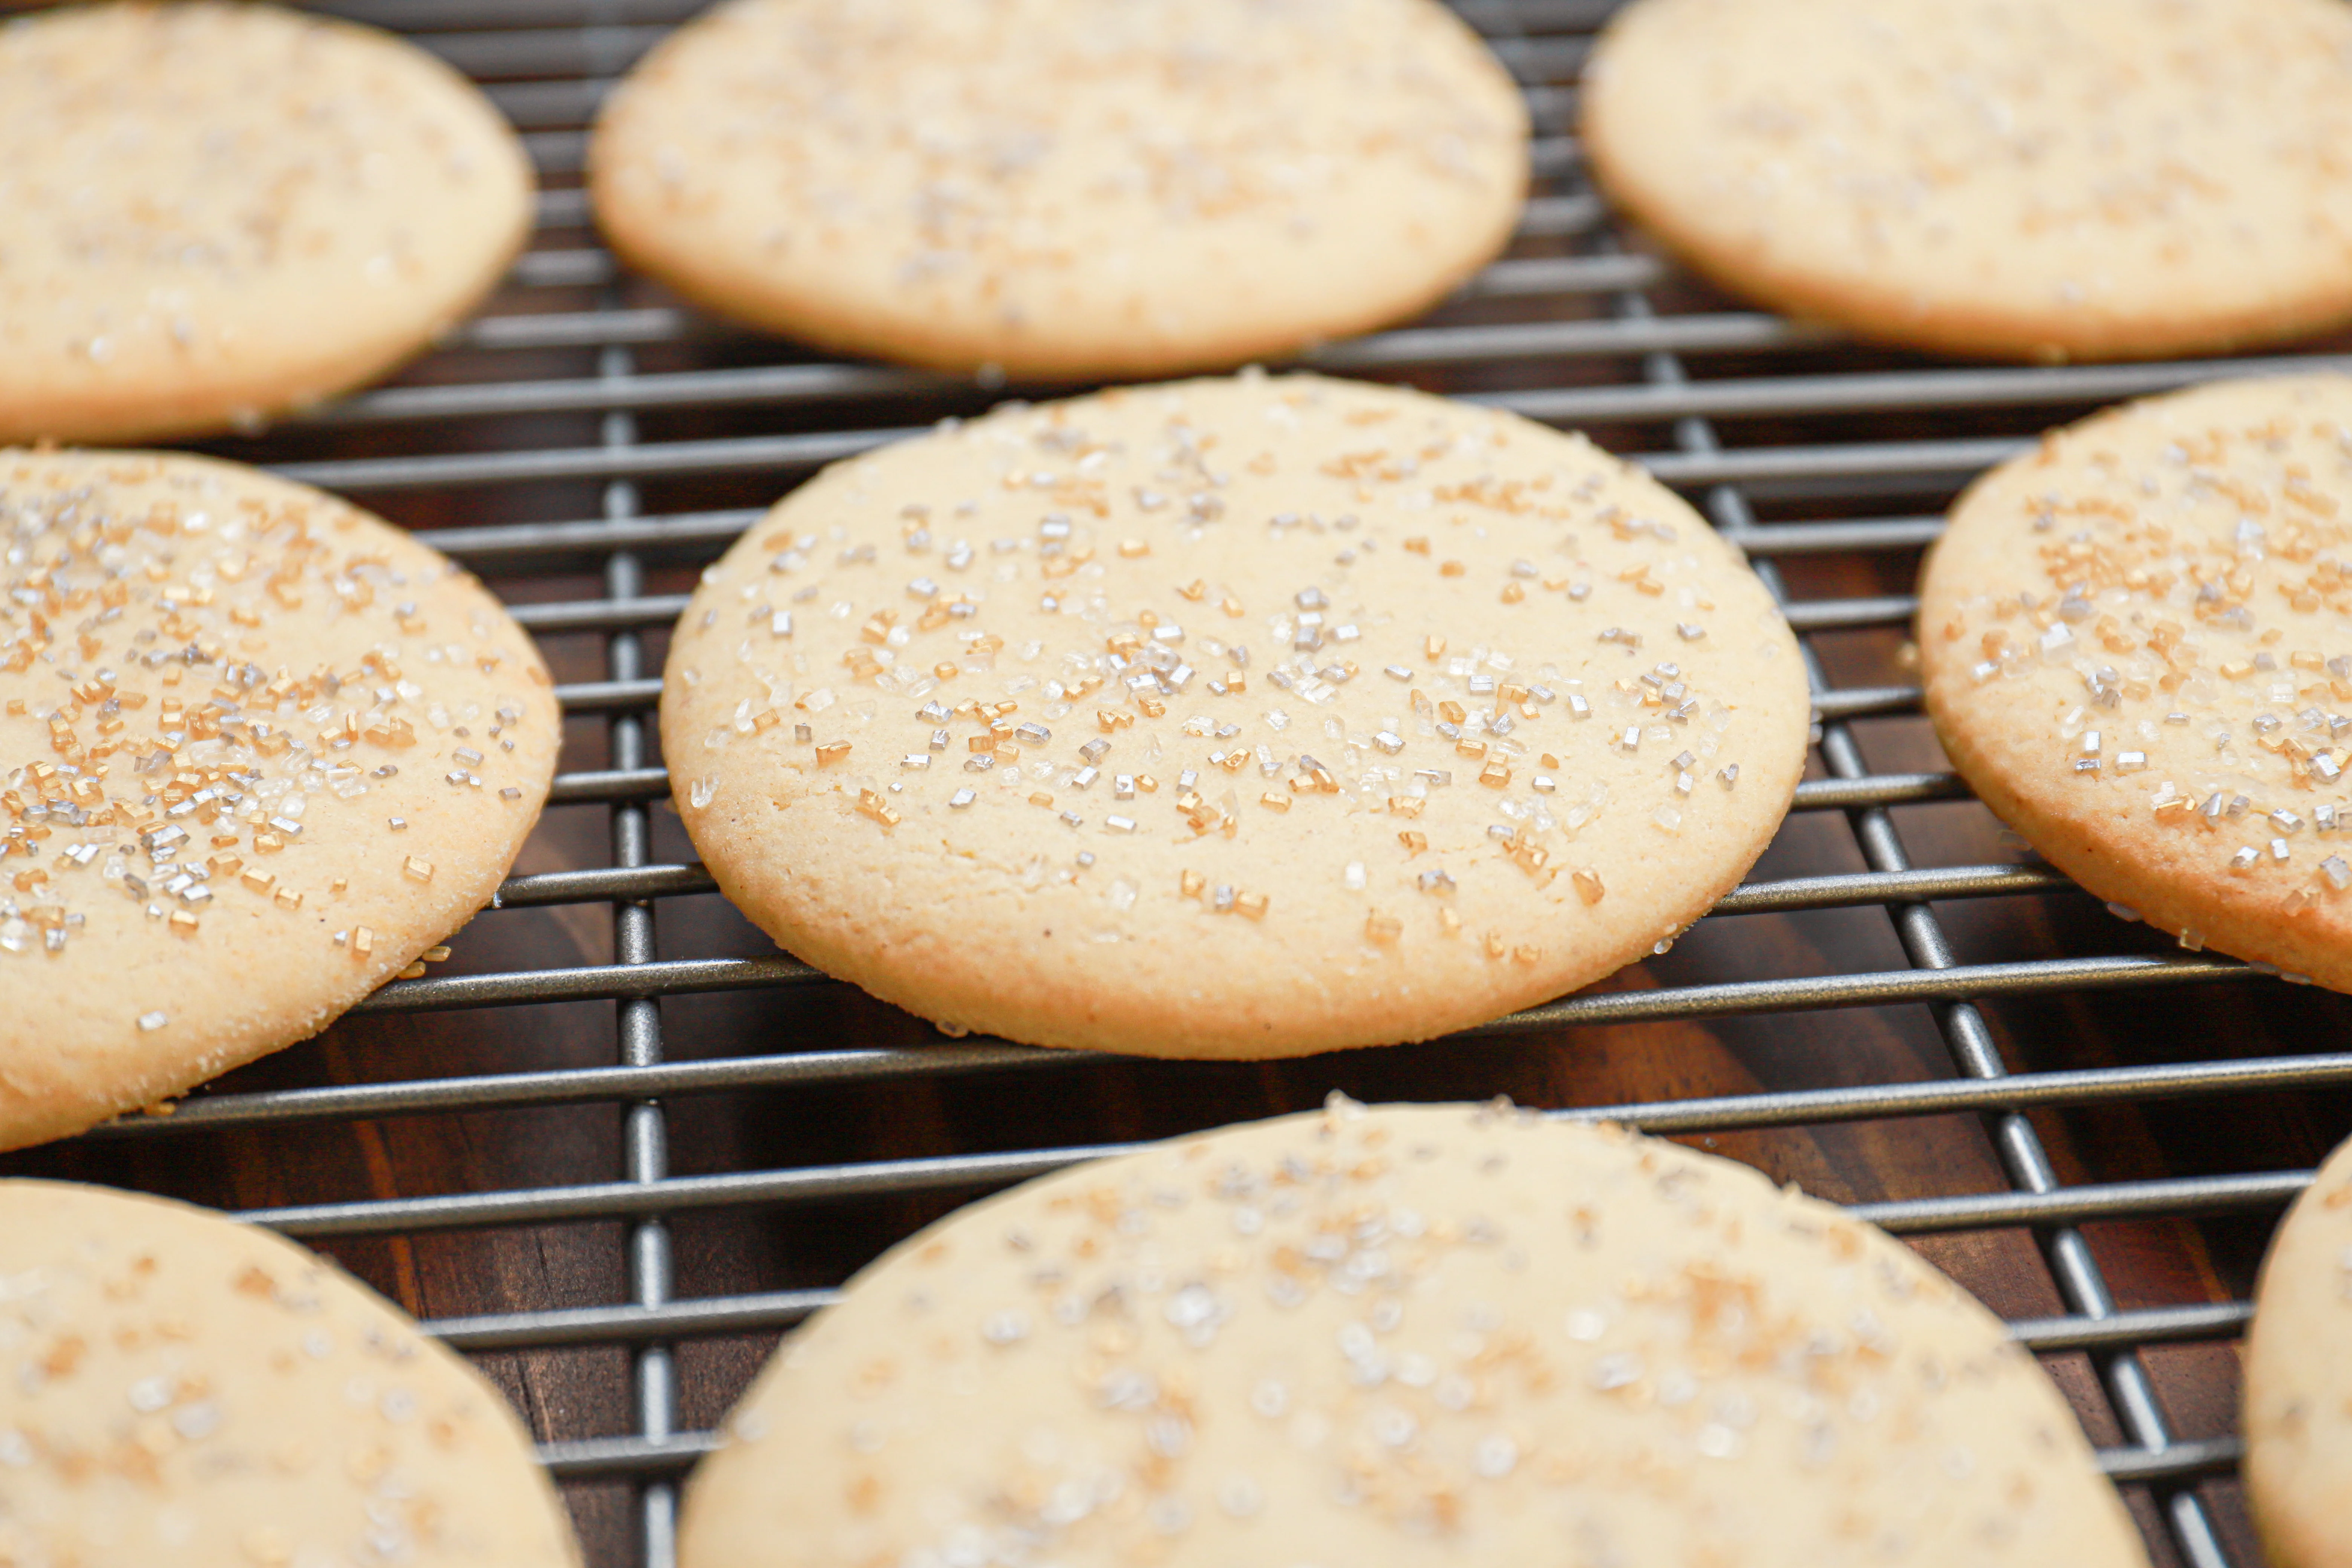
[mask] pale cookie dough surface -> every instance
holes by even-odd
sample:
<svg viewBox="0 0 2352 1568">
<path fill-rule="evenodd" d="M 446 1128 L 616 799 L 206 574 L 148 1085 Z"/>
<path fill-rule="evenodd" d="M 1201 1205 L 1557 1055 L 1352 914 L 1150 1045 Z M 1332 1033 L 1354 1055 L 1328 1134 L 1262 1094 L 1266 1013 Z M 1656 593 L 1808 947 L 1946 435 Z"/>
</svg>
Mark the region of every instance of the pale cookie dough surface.
<svg viewBox="0 0 2352 1568">
<path fill-rule="evenodd" d="M 386 1301 L 314 1255 L 272 1234 L 188 1205 L 92 1187 L 23 1180 L 0 1182 L 0 1561 L 15 1568 L 100 1568 L 167 1563 L 177 1568 L 312 1568 L 380 1561 L 436 1568 L 570 1568 L 579 1561 L 568 1519 L 518 1418 L 495 1389 Z"/>
<path fill-rule="evenodd" d="M 2339 1568 L 2352 1562 L 2352 1517 L 2344 1505 L 2352 1489 L 2352 1142 L 2336 1149 L 2281 1224 L 2263 1268 L 2244 1361 L 2245 1486 L 2266 1554 L 2274 1568 Z"/>
<path fill-rule="evenodd" d="M 372 29 L 262 5 L 184 3 L 74 5 L 0 24 L 0 440 L 117 441 L 223 429 L 304 405 L 381 376 L 462 318 L 495 283 L 529 235 L 533 178 L 520 142 L 490 103 L 453 70 L 422 51 Z"/>
<path fill-rule="evenodd" d="M 1504 414 L 1364 384 L 1247 377 L 1144 388 L 998 415 L 833 467 L 783 500 L 709 572 L 681 621 L 664 679 L 663 746 L 686 826 L 725 894 L 793 953 L 923 1017 L 1031 1043 L 1182 1057 L 1268 1057 L 1424 1037 L 1492 1018 L 1601 977 L 1695 922 L 1759 856 L 1791 800 L 1811 716 L 1795 644 L 1759 581 L 1699 518 L 1664 488 L 1589 444 Z"/>
<path fill-rule="evenodd" d="M 1871 338 L 1951 353 L 2034 359 L 2151 357 L 2276 340 L 2352 319 L 2352 5 L 2321 0 L 1636 0 L 1604 34 L 1586 77 L 1583 129 L 1596 173 L 1615 200 L 1677 252 L 1727 287 Z"/>
<path fill-rule="evenodd" d="M 1513 80 L 1466 26 L 1432 0 L 730 0 L 659 46 L 613 96 L 595 131 L 589 168 L 599 224 L 627 261 L 715 310 L 831 348 L 954 368 L 994 364 L 1014 374 L 1126 376 L 1228 366 L 1413 315 L 1439 300 L 1508 242 L 1528 176 L 1528 119 Z"/>
<path fill-rule="evenodd" d="M 170 1095 L 312 1034 L 450 933 L 489 900 L 544 804 L 561 737 L 551 683 L 535 648 L 481 585 L 410 535 L 322 493 L 224 461 L 159 454 L 0 451 L 0 527 L 7 598 L 0 605 L 0 1149 L 62 1135 Z"/>
<path fill-rule="evenodd" d="M 1050 1176 L 965 1209 L 914 1236 L 853 1279 L 843 1300 L 791 1337 L 728 1421 L 726 1443 L 690 1484 L 681 1535 L 683 1568 L 814 1568 L 845 1563 L 1304 1568 L 1573 1563 L 1809 1568 L 1863 1563 L 2141 1565 L 2139 1538 L 2057 1389 L 1985 1309 L 1896 1241 L 1729 1162 L 1619 1131 L 1555 1124 L 1501 1107 L 1357 1107 L 1336 1100 L 1327 1111 L 1223 1130 Z"/>
<path fill-rule="evenodd" d="M 2113 410 L 2047 437 L 2037 452 L 1993 470 L 1962 497 L 1922 576 L 1919 629 L 1928 710 L 1954 764 L 1993 811 L 2087 889 L 2182 940 L 2352 990 L 2352 384 L 2326 375 L 2220 384 Z"/>
</svg>

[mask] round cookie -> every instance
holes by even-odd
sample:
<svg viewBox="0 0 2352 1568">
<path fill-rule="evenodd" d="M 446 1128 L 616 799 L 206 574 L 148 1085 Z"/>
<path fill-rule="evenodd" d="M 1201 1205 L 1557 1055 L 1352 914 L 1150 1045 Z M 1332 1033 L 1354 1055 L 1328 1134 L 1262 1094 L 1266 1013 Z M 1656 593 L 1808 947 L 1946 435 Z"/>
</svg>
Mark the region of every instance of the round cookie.
<svg viewBox="0 0 2352 1568">
<path fill-rule="evenodd" d="M 809 1568 L 836 1563 L 1279 1564 L 1723 1563 L 1793 1568 L 1877 1563 L 2144 1565 L 2138 1536 L 2057 1389 L 1983 1308 L 1898 1242 L 1729 1162 L 1621 1131 L 1553 1123 L 1499 1106 L 1358 1107 L 1335 1099 L 1329 1110 L 1186 1138 L 1029 1183 L 922 1230 L 853 1279 L 844 1300 L 791 1337 L 728 1421 L 725 1443 L 691 1481 L 680 1536 L 682 1568 Z"/>
<path fill-rule="evenodd" d="M 1262 1058 L 1426 1037 L 1488 1019 L 1598 979 L 1687 928 L 1752 864 L 1785 814 L 1803 763 L 1811 707 L 1791 634 L 1745 563 L 1670 491 L 1591 445 L 1506 414 L 1366 384 L 1253 376 L 1128 390 L 996 415 L 834 466 L 787 498 L 707 573 L 671 643 L 661 713 L 664 750 L 685 826 L 725 894 L 801 958 L 925 1017 L 1028 1043 L 1182 1057 Z"/>
<path fill-rule="evenodd" d="M 668 37 L 622 85 L 604 109 L 589 153 L 591 191 L 604 236 L 629 263 L 714 310 L 837 350 L 963 370 L 990 364 L 1018 375 L 1132 376 L 1229 366 L 1419 314 L 1503 248 L 1514 229 L 1528 174 L 1528 118 L 1515 84 L 1471 30 L 1433 0 L 991 0 L 944 7 L 920 0 L 730 0 Z"/>
<path fill-rule="evenodd" d="M 67 1184 L 0 1180 L 0 1562 L 24 1568 L 170 1562 L 177 1568 L 320 1568 L 330 1563 L 398 1562 L 424 1568 L 569 1568 L 580 1561 L 567 1516 L 515 1415 L 493 1386 L 386 1301 L 317 1257 L 275 1235 L 178 1203 Z"/>
<path fill-rule="evenodd" d="M 1612 21 L 1586 71 L 1582 132 L 1597 174 L 1613 199 L 1702 272 L 1779 309 L 1837 323 L 1866 338 L 1956 353 L 2042 360 L 2132 358 L 2212 351 L 2289 337 L 2352 319 L 2352 15 L 2339 0 L 1640 0 Z"/>
<path fill-rule="evenodd" d="M 312 1034 L 439 942 L 489 900 L 546 800 L 561 735 L 551 680 L 531 643 L 478 582 L 405 533 L 323 493 L 227 462 L 159 454 L 0 450 L 0 523 L 6 598 L 0 605 L 0 1149 L 60 1136 L 158 1100 Z"/>
<path fill-rule="evenodd" d="M 2245 1346 L 2242 1426 L 2247 1446 L 2242 1478 L 2266 1558 L 2274 1568 L 2338 1568 L 2352 1561 L 2352 1523 L 2343 1501 L 2352 1485 L 2352 1142 L 2336 1148 L 2282 1222 L 2264 1261 L 2255 1294 L 2255 1313 Z"/>
<path fill-rule="evenodd" d="M 2352 984 L 2352 377 L 2312 376 L 2218 384 L 2111 410 L 2047 437 L 2038 450 L 1985 475 L 1960 500 L 1922 575 L 1919 627 L 1927 708 L 1954 765 L 1994 812 L 2084 888 L 2181 939 L 2351 991 Z"/>
<path fill-rule="evenodd" d="M 378 378 L 463 317 L 496 283 L 529 237 L 533 177 L 520 144 L 494 107 L 463 78 L 427 54 L 375 30 L 259 5 L 177 2 L 71 5 L 0 24 L 0 440 L 115 441 L 221 430 L 307 405 Z"/>
</svg>

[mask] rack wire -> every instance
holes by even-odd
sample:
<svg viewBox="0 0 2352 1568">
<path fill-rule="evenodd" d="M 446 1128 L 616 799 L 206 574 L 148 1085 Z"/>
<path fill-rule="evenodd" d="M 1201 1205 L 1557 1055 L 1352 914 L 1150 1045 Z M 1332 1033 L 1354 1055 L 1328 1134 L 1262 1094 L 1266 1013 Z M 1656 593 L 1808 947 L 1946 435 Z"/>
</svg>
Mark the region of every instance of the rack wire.
<svg viewBox="0 0 2352 1568">
<path fill-rule="evenodd" d="M 2062 417 L 2213 376 L 2352 361 L 2346 345 L 2234 362 L 2024 369 L 1912 360 L 1738 306 L 1647 252 L 1593 194 L 1573 132 L 1577 74 L 1605 2 L 1462 0 L 1527 89 L 1538 182 L 1513 248 L 1426 321 L 1307 353 L 1307 366 L 1452 391 L 1591 433 L 1690 496 L 1757 563 L 1805 640 L 1821 732 L 1794 816 L 1759 869 L 1675 950 L 1613 982 L 1433 1044 L 1261 1068 L 1141 1064 L 936 1037 L 775 952 L 722 907 L 673 819 L 650 726 L 659 647 L 699 567 L 814 468 L 993 403 L 1006 389 L 879 365 L 826 363 L 702 317 L 619 269 L 593 237 L 579 181 L 588 121 L 614 78 L 700 0 L 340 0 L 325 8 L 401 30 L 478 79 L 524 132 L 542 180 L 536 239 L 487 312 L 399 379 L 268 434 L 212 446 L 371 504 L 483 574 L 551 649 L 569 737 L 549 816 L 494 908 L 457 940 L 450 973 L 389 984 L 325 1037 L 180 1104 L 1 1164 L 196 1195 L 326 1247 L 410 1305 L 523 1401 L 599 1563 L 671 1564 L 677 1482 L 776 1333 L 824 1305 L 847 1269 L 955 1201 L 1155 1136 L 1314 1101 L 1328 1088 L 1474 1100 L 1508 1089 L 1568 1118 L 1606 1117 L 1706 1143 L 1847 1200 L 1992 1299 L 2068 1389 L 2163 1563 L 2250 1568 L 2258 1558 L 2235 1488 L 2233 1340 L 2265 1229 L 2344 1122 L 2352 1054 L 2309 1050 L 2342 1028 L 2347 1005 L 2219 957 L 2168 952 L 1996 834 L 1927 737 L 1906 661 L 1912 570 L 1956 487 Z"/>
</svg>

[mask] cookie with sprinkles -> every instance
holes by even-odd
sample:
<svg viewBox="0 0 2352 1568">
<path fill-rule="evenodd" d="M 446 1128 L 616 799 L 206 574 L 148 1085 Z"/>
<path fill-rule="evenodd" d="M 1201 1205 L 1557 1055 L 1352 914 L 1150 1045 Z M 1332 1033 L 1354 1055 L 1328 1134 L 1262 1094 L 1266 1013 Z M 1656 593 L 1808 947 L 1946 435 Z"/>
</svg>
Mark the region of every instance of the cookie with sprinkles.
<svg viewBox="0 0 2352 1568">
<path fill-rule="evenodd" d="M 2242 1426 L 2246 1446 L 2243 1471 L 2246 1492 L 2268 1562 L 2276 1568 L 2335 1568 L 2352 1560 L 2352 1523 L 2343 1501 L 2352 1491 L 2352 1142 L 2335 1151 L 2289 1211 L 2271 1244 L 2255 1291 L 2255 1312 L 2245 1347 Z"/>
<path fill-rule="evenodd" d="M 2128 918 L 2146 919 L 2191 949 L 2207 947 L 2352 991 L 2352 378 L 2325 375 L 2221 383 L 2115 409 L 2046 437 L 2038 450 L 1987 474 L 1961 498 L 1923 574 L 1918 629 L 1928 710 L 1953 763 L 1988 805 L 2049 860 Z"/>
<path fill-rule="evenodd" d="M 574 1568 L 580 1558 L 567 1516 L 519 1420 L 495 1388 L 393 1306 L 314 1254 L 265 1230 L 175 1202 L 62 1183 L 0 1180 L 0 1563 L 33 1567 L 167 1563 L 192 1568 L 293 1568 L 391 1561 L 429 1568 Z"/>
<path fill-rule="evenodd" d="M 2352 321 L 2352 6 L 2330 0 L 1635 0 L 1604 32 L 1585 74 L 1582 129 L 1595 172 L 1612 199 L 1684 258 L 1727 288 L 1874 340 L 1948 353 L 2047 361 L 2154 357 L 2278 341 Z"/>
<path fill-rule="evenodd" d="M 519 140 L 483 94 L 434 57 L 377 30 L 260 5 L 180 1 L 67 5 L 0 25 L 0 440 L 122 441 L 246 426 L 374 380 L 425 347 L 488 294 L 524 243 L 532 219 L 532 174 Z"/>
<path fill-rule="evenodd" d="M 547 670 L 527 637 L 480 584 L 406 533 L 325 494 L 235 464 L 173 454 L 0 451 L 0 527 L 7 595 L 0 609 L 0 1149 L 60 1136 L 168 1096 L 310 1035 L 424 954 L 488 901 L 538 816 L 552 779 L 560 718 Z"/>
<path fill-rule="evenodd" d="M 2140 1568 L 2140 1539 L 2056 1387 L 1985 1309 L 1897 1241 L 1740 1165 L 1614 1129 L 1566 1125 L 1497 1106 L 1355 1106 L 1337 1098 L 1325 1110 L 1188 1137 L 1035 1181 L 928 1226 L 856 1276 L 838 1302 L 790 1338 L 742 1401 L 688 1489 L 681 1540 L 682 1568 L 809 1568 L 843 1563 L 1270 1564 L 1737 1563 L 1751 1568 L 2053 1563 Z"/>
<path fill-rule="evenodd" d="M 929 1020 L 1030 1043 L 1181 1057 L 1270 1057 L 1426 1037 L 1487 1020 L 1597 979 L 1680 933 L 1741 877 L 1779 826 L 1803 763 L 1811 707 L 1791 635 L 1745 563 L 1674 494 L 1586 442 L 1505 414 L 1368 384 L 1247 376 L 1127 390 L 998 414 L 835 465 L 783 500 L 707 574 L 671 644 L 661 714 L 663 746 L 685 826 L 725 894 L 791 952 Z"/>
<path fill-rule="evenodd" d="M 1514 81 L 1465 25 L 1433 0 L 997 0 L 943 7 L 920 0 L 730 0 L 678 31 L 646 57 L 604 108 L 589 153 L 591 195 L 605 237 L 629 263 L 713 310 L 835 350 L 963 370 L 992 365 L 1015 374 L 1126 377 L 1228 367 L 1419 314 L 1507 244 L 1528 182 L 1528 117 Z"/>
</svg>

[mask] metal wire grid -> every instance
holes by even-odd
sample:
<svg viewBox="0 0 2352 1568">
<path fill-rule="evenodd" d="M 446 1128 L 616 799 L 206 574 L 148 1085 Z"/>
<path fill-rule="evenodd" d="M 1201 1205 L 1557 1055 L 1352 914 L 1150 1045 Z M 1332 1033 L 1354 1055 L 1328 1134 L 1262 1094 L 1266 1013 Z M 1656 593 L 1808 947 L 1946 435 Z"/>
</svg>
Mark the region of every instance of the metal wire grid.
<svg viewBox="0 0 2352 1568">
<path fill-rule="evenodd" d="M 824 1289 L 673 1300 L 667 1218 L 699 1209 L 999 1186 L 1114 1150 L 1070 1147 L 673 1176 L 664 1100 L 723 1090 L 1068 1069 L 1080 1058 L 979 1041 L 665 1061 L 663 999 L 706 992 L 831 984 L 791 958 L 658 957 L 654 931 L 660 900 L 713 890 L 699 866 L 655 862 L 649 806 L 668 793 L 646 731 L 657 691 L 640 637 L 676 619 L 684 596 L 646 593 L 647 552 L 708 560 L 758 515 L 749 509 L 643 513 L 639 481 L 751 473 L 782 485 L 815 466 L 911 432 L 908 410 L 984 406 L 991 389 L 882 366 L 804 362 L 631 289 L 587 230 L 577 175 L 588 118 L 612 78 L 699 0 L 361 0 L 331 8 L 402 29 L 478 78 L 524 131 L 542 174 L 539 237 L 497 306 L 400 384 L 354 397 L 273 438 L 279 469 L 404 516 L 446 503 L 460 513 L 526 486 L 602 493 L 593 517 L 437 530 L 434 542 L 509 587 L 592 561 L 603 596 L 520 604 L 518 617 L 541 634 L 603 634 L 605 679 L 560 688 L 567 714 L 603 718 L 607 765 L 559 777 L 556 802 L 603 805 L 611 817 L 607 866 L 510 879 L 500 906 L 610 905 L 613 963 L 398 981 L 362 1005 L 363 1014 L 608 999 L 617 1004 L 614 1066 L 199 1096 L 171 1118 L 102 1128 L 97 1141 L 391 1116 L 591 1102 L 625 1108 L 624 1167 L 606 1183 L 314 1205 L 248 1215 L 295 1237 L 350 1237 L 590 1219 L 626 1222 L 628 1299 L 618 1305 L 441 1320 L 427 1326 L 462 1351 L 607 1343 L 631 1351 L 635 1432 L 545 1447 L 558 1475 L 635 1479 L 637 1553 L 652 1568 L 673 1562 L 674 1479 L 711 1441 L 677 1429 L 676 1341 L 790 1325 L 831 1299 Z M 1331 345 L 1307 362 L 1342 374 L 1432 377 L 1467 368 L 1525 384 L 1487 396 L 1539 420 L 1671 435 L 1671 446 L 1635 453 L 1749 552 L 1805 635 L 1906 624 L 1909 596 L 1788 599 L 1782 562 L 1912 550 L 1935 537 L 1936 518 L 1885 512 L 2017 451 L 2040 416 L 2286 361 L 2037 369 L 1912 366 L 1845 352 L 1816 328 L 1720 305 L 1653 307 L 1683 287 L 1667 266 L 1622 246 L 1583 176 L 1572 131 L 1575 75 L 1604 5 L 1573 0 L 1464 0 L 1528 89 L 1540 182 L 1515 254 L 1486 270 L 1439 323 Z M 2086 1222 L 2275 1208 L 2308 1181 L 2305 1170 L 2062 1185 L 2027 1111 L 2352 1084 L 2352 1053 L 2011 1074 L 1997 1049 L 1979 999 L 2212 983 L 2270 984 L 2230 960 L 2116 954 L 1963 964 L 1929 902 L 2053 891 L 2069 884 L 2038 865 L 1914 865 L 1890 808 L 1966 796 L 1947 773 L 1873 773 L 1853 723 L 1916 710 L 1916 688 L 1832 686 L 1809 640 L 1823 774 L 1800 787 L 1799 812 L 1843 814 L 1867 870 L 1742 886 L 1718 914 L 1881 907 L 1900 940 L 1907 968 L 1573 995 L 1467 1033 L 1486 1038 L 1551 1033 L 1570 1026 L 1927 1003 L 1949 1053 L 1952 1078 L 1609 1107 L 1605 1115 L 1672 1134 L 1960 1113 L 1984 1117 L 2011 1190 L 1855 1205 L 1857 1215 L 1902 1234 L 2031 1226 L 2067 1311 L 2012 1324 L 2034 1350 L 2089 1352 L 2126 1441 L 2100 1456 L 2111 1475 L 2156 1488 L 2172 1554 L 2201 1568 L 2231 1562 L 2194 1483 L 2234 1463 L 2233 1441 L 2175 1439 L 2140 1361 L 2146 1346 L 2236 1335 L 2249 1310 L 2238 1300 L 2118 1311 L 2079 1227 Z M 737 416 L 774 430 L 646 439 L 640 423 L 677 414 Z M 1999 430 L 1920 438 L 1918 419 L 2013 410 Z M 549 416 L 596 416 L 594 441 L 535 441 Z M 520 376 L 512 361 L 583 354 L 587 372 Z M 753 363 L 642 369 L 681 346 Z M 1775 440 L 1769 432 L 1812 416 L 1852 438 Z M 1758 421 L 1767 439 L 1727 445 L 1722 421 Z M 1732 365 L 1734 374 L 1692 377 L 1697 356 Z M 1759 521 L 1759 496 L 1799 519 Z"/>
</svg>

